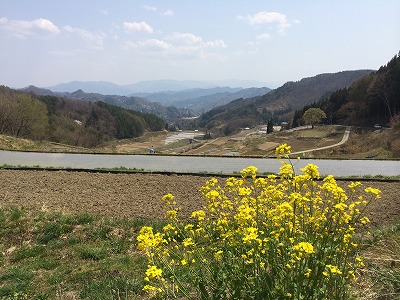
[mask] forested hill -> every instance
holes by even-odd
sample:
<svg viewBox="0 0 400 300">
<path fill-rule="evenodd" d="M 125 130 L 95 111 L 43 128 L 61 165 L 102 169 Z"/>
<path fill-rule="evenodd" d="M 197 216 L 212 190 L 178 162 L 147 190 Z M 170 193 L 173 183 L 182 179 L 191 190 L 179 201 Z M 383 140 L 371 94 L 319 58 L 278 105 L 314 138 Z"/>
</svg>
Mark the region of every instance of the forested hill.
<svg viewBox="0 0 400 300">
<path fill-rule="evenodd" d="M 293 123 L 294 127 L 302 124 L 301 117 L 308 108 L 313 107 L 318 107 L 322 109 L 328 117 L 326 121 L 331 124 L 338 124 L 364 126 L 372 126 L 375 124 L 380 124 L 387 127 L 392 120 L 399 117 L 400 111 L 400 53 L 377 71 L 356 81 L 348 88 L 339 89 L 329 97 L 307 106 L 302 109 L 295 112 Z"/>
<path fill-rule="evenodd" d="M 93 101 L 100 101 L 128 109 L 156 115 L 171 123 L 175 122 L 183 117 L 191 117 L 196 115 L 192 110 L 184 108 L 179 108 L 172 106 L 164 106 L 159 103 L 150 101 L 142 97 L 113 95 L 104 95 L 96 93 L 87 93 L 80 89 L 73 92 L 52 92 L 51 90 L 40 88 L 33 86 L 29 86 L 20 90 L 42 96 L 46 95 L 49 96 L 54 96 L 72 100 Z"/>
<path fill-rule="evenodd" d="M 337 73 L 322 74 L 312 77 L 302 79 L 296 82 L 287 82 L 282 86 L 264 95 L 247 99 L 239 99 L 222 106 L 216 108 L 202 115 L 198 125 L 210 128 L 217 127 L 226 134 L 232 133 L 242 127 L 252 127 L 261 122 L 265 123 L 272 118 L 278 118 L 285 114 L 293 112 L 297 109 L 301 108 L 308 104 L 324 99 L 335 91 L 339 89 L 351 86 L 354 81 L 373 72 L 372 70 L 359 70 L 355 71 L 345 71 Z"/>
<path fill-rule="evenodd" d="M 72 145 L 87 147 L 93 147 L 100 146 L 110 140 L 136 137 L 142 135 L 146 130 L 153 131 L 162 130 L 165 126 L 164 120 L 152 114 L 143 113 L 108 104 L 100 101 L 94 102 L 75 100 L 68 100 L 54 96 L 40 96 L 11 89 L 7 87 L 0 86 L 0 133 L 35 140 L 44 140 Z"/>
</svg>

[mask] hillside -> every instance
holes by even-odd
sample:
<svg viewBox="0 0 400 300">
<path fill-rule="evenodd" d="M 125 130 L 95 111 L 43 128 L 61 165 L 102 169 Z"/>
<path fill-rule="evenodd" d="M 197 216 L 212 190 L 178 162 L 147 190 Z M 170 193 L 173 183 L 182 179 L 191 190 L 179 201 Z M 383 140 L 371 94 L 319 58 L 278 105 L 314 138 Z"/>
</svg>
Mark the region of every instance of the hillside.
<svg viewBox="0 0 400 300">
<path fill-rule="evenodd" d="M 239 99 L 205 113 L 200 119 L 198 125 L 211 129 L 215 127 L 219 127 L 219 131 L 227 134 L 236 131 L 242 127 L 252 127 L 260 123 L 264 123 L 273 118 L 277 119 L 282 118 L 283 114 L 293 113 L 295 109 L 301 108 L 305 105 L 324 99 L 335 91 L 339 89 L 351 86 L 353 82 L 362 77 L 371 73 L 373 70 L 360 70 L 356 71 L 345 71 L 337 73 L 327 74 L 321 74 L 313 77 L 305 78 L 296 82 L 288 82 L 282 86 L 264 95 L 247 99 Z"/>
<path fill-rule="evenodd" d="M 98 101 L 94 102 L 77 100 L 68 100 L 64 98 L 53 96 L 39 96 L 29 93 L 18 91 L 5 87 L 0 87 L 0 133 L 16 137 L 20 137 L 40 141 L 44 140 L 76 146 L 91 147 L 98 147 L 111 140 L 136 137 L 141 135 L 146 131 L 159 131 L 165 127 L 165 121 L 153 114 L 143 113 Z"/>
<path fill-rule="evenodd" d="M 305 111 L 312 106 L 321 108 L 325 112 L 328 117 L 326 122 L 330 124 L 340 124 L 372 127 L 375 123 L 378 126 L 388 127 L 393 123 L 400 112 L 400 56 L 396 55 L 385 65 L 380 68 L 379 70 L 361 78 L 353 83 L 350 87 L 337 90 L 329 97 L 305 107 L 301 110 L 296 111 L 293 122 L 293 126 L 302 125 L 301 118 Z"/>
<path fill-rule="evenodd" d="M 105 95 L 97 93 L 87 93 L 80 89 L 73 92 L 54 92 L 48 89 L 44 89 L 33 86 L 29 86 L 20 90 L 24 92 L 31 93 L 36 95 L 61 97 L 66 99 L 88 101 L 94 101 L 92 102 L 101 101 L 113 105 L 119 106 L 124 108 L 146 113 L 154 114 L 167 121 L 172 123 L 182 118 L 196 115 L 193 111 L 183 108 L 178 108 L 171 106 L 164 106 L 159 103 L 150 101 L 142 97 L 113 95 Z"/>
<path fill-rule="evenodd" d="M 108 89 L 113 84 L 109 83 L 104 85 L 100 82 L 93 82 L 93 89 L 90 83 L 83 84 L 87 89 L 118 91 L 123 94 L 105 94 L 89 92 L 79 89 L 69 92 L 53 92 L 52 90 L 29 86 L 20 90 L 22 91 L 42 95 L 58 96 L 68 99 L 90 101 L 103 101 L 103 102 L 142 112 L 155 114 L 164 119 L 170 123 L 175 123 L 182 119 L 197 116 L 215 107 L 223 105 L 239 98 L 249 98 L 266 94 L 270 89 L 266 87 L 260 88 L 245 88 L 247 89 L 226 87 L 200 88 L 172 91 L 149 93 L 144 92 L 134 93 L 128 96 L 123 95 L 124 91 L 120 89 Z M 83 85 L 78 82 L 73 82 L 68 85 L 59 85 L 59 89 L 63 88 L 68 90 L 74 87 L 79 87 Z"/>
</svg>

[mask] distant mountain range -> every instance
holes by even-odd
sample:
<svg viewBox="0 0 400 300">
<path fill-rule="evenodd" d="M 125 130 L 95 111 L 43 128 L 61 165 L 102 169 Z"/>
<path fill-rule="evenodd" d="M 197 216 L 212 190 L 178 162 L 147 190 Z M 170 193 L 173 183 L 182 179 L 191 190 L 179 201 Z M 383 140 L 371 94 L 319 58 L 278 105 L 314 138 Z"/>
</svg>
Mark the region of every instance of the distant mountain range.
<svg viewBox="0 0 400 300">
<path fill-rule="evenodd" d="M 240 88 L 220 87 L 215 88 L 201 89 L 200 88 L 180 91 L 163 92 L 155 93 L 138 93 L 132 95 L 145 98 L 152 102 L 157 102 L 164 106 L 174 106 L 178 108 L 186 108 L 198 113 L 203 113 L 215 107 L 222 105 L 239 98 L 249 98 L 263 95 L 272 90 L 266 87 L 260 88 L 248 88 L 244 89 Z"/>
<path fill-rule="evenodd" d="M 264 87 L 255 87 L 249 88 L 222 86 L 212 86 L 209 82 L 164 80 L 140 82 L 132 85 L 121 86 L 108 82 L 82 82 L 76 81 L 51 87 L 48 90 L 30 86 L 22 90 L 40 95 L 50 95 L 73 99 L 89 101 L 99 101 L 142 112 L 151 113 L 163 118 L 168 122 L 176 122 L 183 118 L 202 115 L 202 125 L 227 123 L 231 120 L 244 119 L 245 117 L 252 122 L 260 122 L 259 112 L 264 111 L 262 121 L 272 115 L 289 113 L 328 96 L 339 89 L 351 86 L 354 81 L 374 71 L 372 70 L 358 70 L 333 73 L 321 74 L 294 82 L 288 82 L 274 90 Z"/>
<path fill-rule="evenodd" d="M 183 81 L 175 80 L 152 80 L 148 81 L 141 81 L 133 84 L 125 85 L 119 85 L 105 81 L 90 81 L 86 82 L 80 81 L 73 81 L 68 83 L 64 83 L 48 87 L 45 88 L 55 92 L 73 92 L 77 90 L 82 90 L 88 93 L 96 93 L 106 95 L 121 95 L 128 96 L 137 93 L 153 93 L 173 91 L 180 91 L 194 89 L 207 89 L 219 87 L 250 88 L 248 87 L 266 87 L 265 83 L 257 81 L 245 80 L 206 81 L 181 80 Z"/>
<path fill-rule="evenodd" d="M 80 89 L 69 92 L 59 92 L 48 89 L 44 89 L 33 86 L 29 86 L 21 90 L 27 92 L 31 92 L 37 95 L 46 95 L 63 97 L 69 99 L 92 101 L 102 101 L 107 103 L 142 112 L 151 113 L 155 114 L 171 122 L 183 117 L 192 117 L 200 114 L 218 106 L 223 105 L 235 99 L 246 97 L 251 97 L 263 95 L 271 90 L 268 88 L 248 88 L 248 89 L 224 87 L 207 88 L 199 88 L 177 91 L 167 91 L 155 93 L 140 93 L 132 94 L 128 96 L 112 94 L 91 93 Z M 110 88 L 112 85 L 99 82 L 98 88 L 101 86 Z M 78 84 L 76 87 L 82 86 Z"/>
</svg>

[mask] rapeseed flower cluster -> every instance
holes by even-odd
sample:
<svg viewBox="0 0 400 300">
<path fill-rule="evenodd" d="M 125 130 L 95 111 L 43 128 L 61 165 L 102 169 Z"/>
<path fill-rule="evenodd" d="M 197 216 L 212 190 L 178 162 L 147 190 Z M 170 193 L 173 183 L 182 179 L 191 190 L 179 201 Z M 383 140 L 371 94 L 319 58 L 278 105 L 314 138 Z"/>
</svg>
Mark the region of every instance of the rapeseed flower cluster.
<svg viewBox="0 0 400 300">
<path fill-rule="evenodd" d="M 362 258 L 357 255 L 356 229 L 368 223 L 369 219 L 361 214 L 371 200 L 380 198 L 380 190 L 368 187 L 363 191 L 360 182 L 350 183 L 348 195 L 332 176 L 327 176 L 320 181 L 318 167 L 311 164 L 301 169 L 302 174 L 295 174 L 293 165 L 289 159 L 283 163 L 278 176 L 272 175 L 265 178 L 257 177 L 257 169 L 253 166 L 243 169 L 241 178 L 232 177 L 221 183 L 215 178 L 209 179 L 200 191 L 205 199 L 203 209 L 194 211 L 188 219 L 180 219 L 178 207 L 173 195 L 168 194 L 163 197 L 168 223 L 160 233 L 154 233 L 151 227 L 143 227 L 137 238 L 138 248 L 147 255 L 149 266 L 145 275 L 146 285 L 143 290 L 151 296 L 169 299 L 183 298 L 190 299 L 347 299 L 349 295 L 349 284 L 356 279 L 357 269 L 364 267 Z M 275 149 L 277 155 L 288 159 L 291 147 L 284 144 Z"/>
</svg>

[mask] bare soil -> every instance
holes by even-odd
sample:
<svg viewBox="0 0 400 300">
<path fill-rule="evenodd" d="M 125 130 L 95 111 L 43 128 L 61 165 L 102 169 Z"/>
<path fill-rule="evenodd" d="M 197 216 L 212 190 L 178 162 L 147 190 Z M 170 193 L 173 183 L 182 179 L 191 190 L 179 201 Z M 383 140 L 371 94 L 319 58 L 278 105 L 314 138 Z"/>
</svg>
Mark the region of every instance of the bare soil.
<svg viewBox="0 0 400 300">
<path fill-rule="evenodd" d="M 163 218 L 163 208 L 161 199 L 164 194 L 169 193 L 174 195 L 181 209 L 181 214 L 186 217 L 194 210 L 200 209 L 204 203 L 199 188 L 210 178 L 205 176 L 170 175 L 150 174 L 121 174 L 66 171 L 56 171 L 10 170 L 0 169 L 0 202 L 2 206 L 16 206 L 36 210 L 58 211 L 69 213 L 87 212 L 95 215 L 119 218 L 137 218 L 153 220 Z M 362 183 L 365 187 L 370 186 L 381 189 L 383 197 L 369 206 L 367 214 L 370 218 L 372 226 L 385 225 L 400 219 L 400 182 L 381 182 L 376 181 Z M 338 182 L 345 187 L 349 182 Z M 218 178 L 222 184 L 226 178 Z"/>
</svg>

